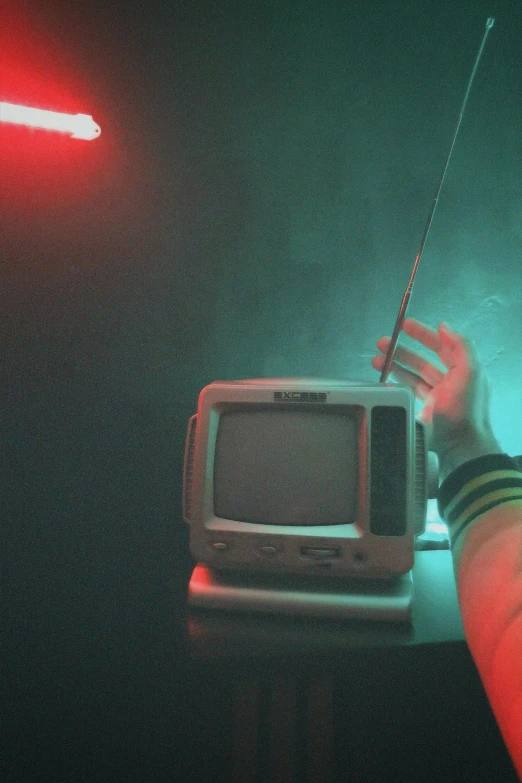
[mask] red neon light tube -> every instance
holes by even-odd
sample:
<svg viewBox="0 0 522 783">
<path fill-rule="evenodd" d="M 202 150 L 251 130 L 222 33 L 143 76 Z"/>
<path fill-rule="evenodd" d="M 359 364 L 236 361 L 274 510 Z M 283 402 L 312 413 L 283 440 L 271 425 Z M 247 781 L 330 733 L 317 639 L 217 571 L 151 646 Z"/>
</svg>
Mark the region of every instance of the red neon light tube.
<svg viewBox="0 0 522 783">
<path fill-rule="evenodd" d="M 101 135 L 101 128 L 93 120 L 92 116 L 79 113 L 75 115 L 27 107 L 8 103 L 0 102 L 0 122 L 12 123 L 31 127 L 67 133 L 73 138 L 85 140 L 93 140 Z"/>
</svg>

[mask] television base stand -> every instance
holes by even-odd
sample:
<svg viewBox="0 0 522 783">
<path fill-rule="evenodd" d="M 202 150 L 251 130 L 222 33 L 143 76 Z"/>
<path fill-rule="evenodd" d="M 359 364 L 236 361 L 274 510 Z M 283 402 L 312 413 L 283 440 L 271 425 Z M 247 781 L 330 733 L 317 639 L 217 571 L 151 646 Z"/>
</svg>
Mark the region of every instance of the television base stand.
<svg viewBox="0 0 522 783">
<path fill-rule="evenodd" d="M 223 570 L 217 570 L 199 563 L 193 571 L 188 590 L 188 602 L 191 607 L 284 615 L 338 618 L 355 618 L 378 621 L 407 622 L 411 620 L 413 596 L 412 572 L 389 579 L 362 579 L 333 577 L 322 574 L 300 575 Z"/>
</svg>

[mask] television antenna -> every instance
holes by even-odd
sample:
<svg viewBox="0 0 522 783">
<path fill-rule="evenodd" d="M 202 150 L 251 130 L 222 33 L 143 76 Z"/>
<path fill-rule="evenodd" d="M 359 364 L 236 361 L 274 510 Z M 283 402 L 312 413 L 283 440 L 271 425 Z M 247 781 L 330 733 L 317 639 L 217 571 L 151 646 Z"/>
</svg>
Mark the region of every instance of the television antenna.
<svg viewBox="0 0 522 783">
<path fill-rule="evenodd" d="M 494 18 L 487 18 L 485 30 L 467 87 L 463 102 L 460 111 L 438 187 L 431 208 L 409 281 L 403 296 L 388 350 L 386 354 L 383 368 L 380 379 L 380 383 L 385 383 L 389 374 L 395 350 L 403 324 L 411 295 L 414 281 L 434 216 L 448 167 L 474 79 L 489 32 L 494 24 Z"/>
</svg>

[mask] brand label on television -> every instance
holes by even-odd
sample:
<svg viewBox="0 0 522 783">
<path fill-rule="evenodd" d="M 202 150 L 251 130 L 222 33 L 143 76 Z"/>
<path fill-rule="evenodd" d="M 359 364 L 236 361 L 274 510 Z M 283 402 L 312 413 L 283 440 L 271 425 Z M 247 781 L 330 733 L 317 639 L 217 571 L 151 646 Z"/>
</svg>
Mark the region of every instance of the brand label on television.
<svg viewBox="0 0 522 783">
<path fill-rule="evenodd" d="M 327 392 L 283 391 L 274 391 L 274 401 L 278 401 L 285 402 L 283 401 L 302 402 L 313 402 L 324 403 L 327 399 Z"/>
</svg>

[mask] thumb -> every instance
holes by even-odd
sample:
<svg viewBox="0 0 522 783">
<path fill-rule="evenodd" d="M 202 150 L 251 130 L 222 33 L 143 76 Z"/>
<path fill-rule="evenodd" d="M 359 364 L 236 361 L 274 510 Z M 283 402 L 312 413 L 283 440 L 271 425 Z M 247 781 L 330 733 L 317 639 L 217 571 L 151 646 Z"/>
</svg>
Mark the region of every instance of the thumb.
<svg viewBox="0 0 522 783">
<path fill-rule="evenodd" d="M 445 322 L 441 322 L 438 327 L 439 336 L 443 344 L 449 347 L 453 347 L 456 343 L 457 333 L 452 330 L 449 325 Z"/>
<path fill-rule="evenodd" d="M 425 426 L 427 445 L 428 450 L 433 450 L 433 416 L 434 402 L 433 397 L 431 394 L 417 417 Z"/>
<path fill-rule="evenodd" d="M 469 367 L 473 359 L 473 347 L 464 337 L 450 328 L 447 323 L 442 322 L 438 328 L 440 338 L 445 354 L 450 354 L 451 358 L 451 363 L 444 361 L 449 367 L 454 366 L 465 368 Z"/>
<path fill-rule="evenodd" d="M 428 397 L 419 415 L 419 419 L 423 421 L 426 424 L 431 424 L 433 416 L 434 406 L 435 408 L 435 402 L 433 392 Z"/>
</svg>

